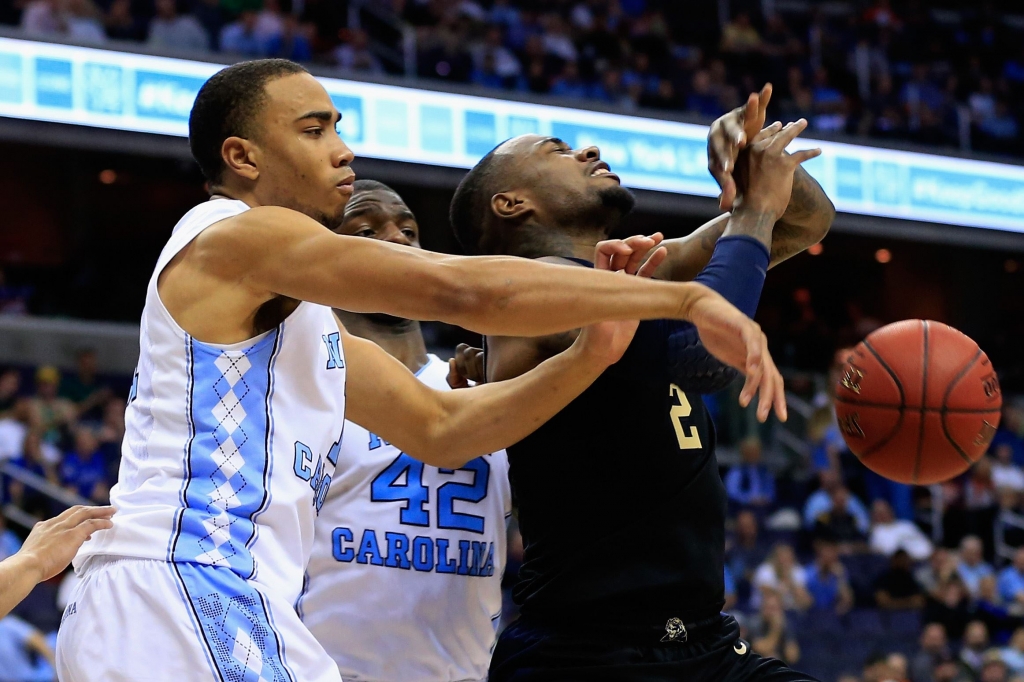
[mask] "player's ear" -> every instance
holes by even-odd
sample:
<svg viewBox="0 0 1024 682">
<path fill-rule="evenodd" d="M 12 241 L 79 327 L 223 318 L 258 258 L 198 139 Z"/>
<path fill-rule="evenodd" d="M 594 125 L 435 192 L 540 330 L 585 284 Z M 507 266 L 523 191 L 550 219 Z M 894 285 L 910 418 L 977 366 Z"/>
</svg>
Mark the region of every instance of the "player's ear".
<svg viewBox="0 0 1024 682">
<path fill-rule="evenodd" d="M 251 141 L 240 137 L 227 137 L 222 144 L 221 155 L 228 171 L 249 180 L 254 181 L 258 178 L 259 172 L 256 161 L 258 156 L 256 147 Z"/>
<path fill-rule="evenodd" d="M 522 218 L 533 212 L 534 208 L 532 201 L 527 197 L 514 191 L 504 192 L 493 195 L 491 199 L 491 209 L 497 217 L 508 220 L 514 220 Z"/>
</svg>

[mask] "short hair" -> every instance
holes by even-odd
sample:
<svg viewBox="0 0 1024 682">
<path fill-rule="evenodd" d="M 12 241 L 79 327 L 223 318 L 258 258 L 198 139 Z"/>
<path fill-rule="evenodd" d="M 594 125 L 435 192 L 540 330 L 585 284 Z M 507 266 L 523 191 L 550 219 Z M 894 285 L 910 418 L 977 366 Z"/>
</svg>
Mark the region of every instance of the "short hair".
<svg viewBox="0 0 1024 682">
<path fill-rule="evenodd" d="M 481 246 L 485 227 L 491 223 L 491 214 L 489 203 L 495 192 L 495 178 L 509 167 L 507 157 L 495 154 L 500 144 L 485 155 L 464 177 L 457 187 L 450 206 L 449 216 L 456 239 L 467 253 L 478 254 L 482 251 Z"/>
<path fill-rule="evenodd" d="M 215 185 L 221 182 L 225 167 L 221 155 L 221 147 L 226 139 L 233 136 L 248 138 L 253 134 L 255 117 L 266 100 L 265 86 L 269 81 L 288 75 L 308 72 L 303 66 L 286 59 L 262 59 L 235 64 L 216 73 L 200 88 L 190 114 L 189 123 L 189 141 L 192 154 L 209 183 Z"/>
<path fill-rule="evenodd" d="M 401 198 L 401 195 L 391 187 L 381 182 L 370 179 L 358 179 L 353 184 L 353 193 L 358 192 L 380 191 L 384 191 L 392 193 Z"/>
</svg>

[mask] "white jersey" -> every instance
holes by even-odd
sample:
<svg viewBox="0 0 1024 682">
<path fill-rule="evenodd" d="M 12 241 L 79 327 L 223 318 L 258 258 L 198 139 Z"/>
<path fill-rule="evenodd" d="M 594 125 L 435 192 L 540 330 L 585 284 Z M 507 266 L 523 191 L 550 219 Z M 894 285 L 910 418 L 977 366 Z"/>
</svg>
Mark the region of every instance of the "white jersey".
<svg viewBox="0 0 1024 682">
<path fill-rule="evenodd" d="M 307 588 L 299 602 L 299 616 L 337 663 L 344 680 L 383 682 L 444 682 L 485 679 L 502 606 L 500 585 L 506 556 L 506 518 L 512 508 L 505 451 L 477 458 L 456 471 L 424 465 L 358 425 L 348 423 L 334 481 L 317 521 L 314 548 L 308 569 Z M 446 390 L 447 363 L 433 355 L 417 376 L 431 388 Z"/>
<path fill-rule="evenodd" d="M 141 324 L 140 357 L 126 412 L 126 430 L 117 485 L 111 490 L 111 502 L 117 509 L 112 529 L 96 533 L 76 556 L 76 569 L 91 557 L 130 557 L 225 568 L 280 600 L 293 604 L 301 592 L 304 571 L 312 546 L 315 517 L 328 492 L 338 455 L 344 419 L 346 371 L 337 321 L 329 307 L 303 302 L 276 328 L 244 342 L 227 345 L 206 343 L 193 338 L 177 324 L 159 299 L 157 277 L 172 258 L 208 226 L 249 210 L 241 200 L 211 200 L 192 209 L 180 220 L 160 256 L 149 284 Z"/>
</svg>

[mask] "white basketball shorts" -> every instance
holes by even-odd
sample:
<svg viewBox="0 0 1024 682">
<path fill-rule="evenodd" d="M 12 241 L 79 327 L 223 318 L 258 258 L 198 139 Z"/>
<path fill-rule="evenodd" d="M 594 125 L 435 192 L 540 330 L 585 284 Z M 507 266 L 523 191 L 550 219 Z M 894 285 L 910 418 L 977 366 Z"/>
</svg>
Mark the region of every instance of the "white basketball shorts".
<svg viewBox="0 0 1024 682">
<path fill-rule="evenodd" d="M 57 667 L 59 682 L 342 682 L 336 665 L 298 618 L 291 604 L 278 600 L 226 568 L 126 558 L 122 559 L 94 559 L 87 565 L 63 616 L 57 642 Z"/>
</svg>

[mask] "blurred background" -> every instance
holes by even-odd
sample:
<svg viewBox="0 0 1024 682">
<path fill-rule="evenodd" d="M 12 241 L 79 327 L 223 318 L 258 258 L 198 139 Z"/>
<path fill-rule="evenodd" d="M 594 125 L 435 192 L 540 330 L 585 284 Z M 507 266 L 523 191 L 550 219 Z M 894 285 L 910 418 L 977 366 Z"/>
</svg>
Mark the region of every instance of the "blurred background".
<svg viewBox="0 0 1024 682">
<path fill-rule="evenodd" d="M 474 106 L 534 111 L 543 130 L 544 104 L 558 106 L 563 127 L 602 118 L 605 131 L 654 118 L 700 142 L 707 124 L 771 80 L 775 89 L 768 120 L 809 119 L 808 137 L 832 144 L 814 171 L 841 211 L 826 241 L 770 272 L 758 316 L 788 382 L 791 422 L 762 425 L 736 405 L 737 387 L 706 399 L 719 430 L 719 459 L 730 498 L 727 609 L 740 618 L 752 647 L 829 681 L 1024 681 L 1024 486 L 1024 131 L 1024 5 L 1014 1 L 902 0 L 219 0 L 0 0 L 0 553 L 0 559 L 16 551 L 31 524 L 81 500 L 104 503 L 116 476 L 146 283 L 176 220 L 207 195 L 180 130 L 192 100 L 171 93 L 167 128 L 143 125 L 144 101 L 101 92 L 89 59 L 121 60 L 141 84 L 143 55 L 183 58 L 208 66 L 268 55 L 295 59 L 343 89 L 372 93 L 369 83 L 478 97 Z M 1006 409 L 990 454 L 960 479 L 928 488 L 901 486 L 872 475 L 845 449 L 830 406 L 835 374 L 847 349 L 883 323 L 923 317 L 951 324 L 977 340 L 999 371 Z M 379 104 L 375 121 L 367 107 L 350 122 L 357 175 L 391 183 L 418 216 L 424 248 L 458 253 L 447 219 L 449 200 L 464 169 L 516 127 L 499 122 L 482 148 L 469 143 L 471 114 L 448 131 L 466 150 L 433 147 L 425 136 L 407 156 L 368 133 L 385 118 Z M 701 176 L 688 191 L 683 171 L 646 172 L 630 139 L 623 138 L 624 180 L 638 190 L 638 207 L 621 231 L 685 235 L 718 212 L 700 143 L 694 143 Z M 42 584 L 0 627 L 0 681 L 52 680 L 47 660 L 73 574 Z M 446 358 L 458 342 L 479 343 L 479 337 L 444 324 L 425 325 L 431 350 Z M 99 47 L 67 62 L 39 56 L 49 48 Z M 950 170 L 941 191 L 914 179 L 938 165 Z M 971 195 L 965 204 L 942 203 L 959 188 Z M 895 175 L 886 176 L 880 158 L 891 160 Z M 515 555 L 505 584 L 514 581 Z"/>
</svg>

